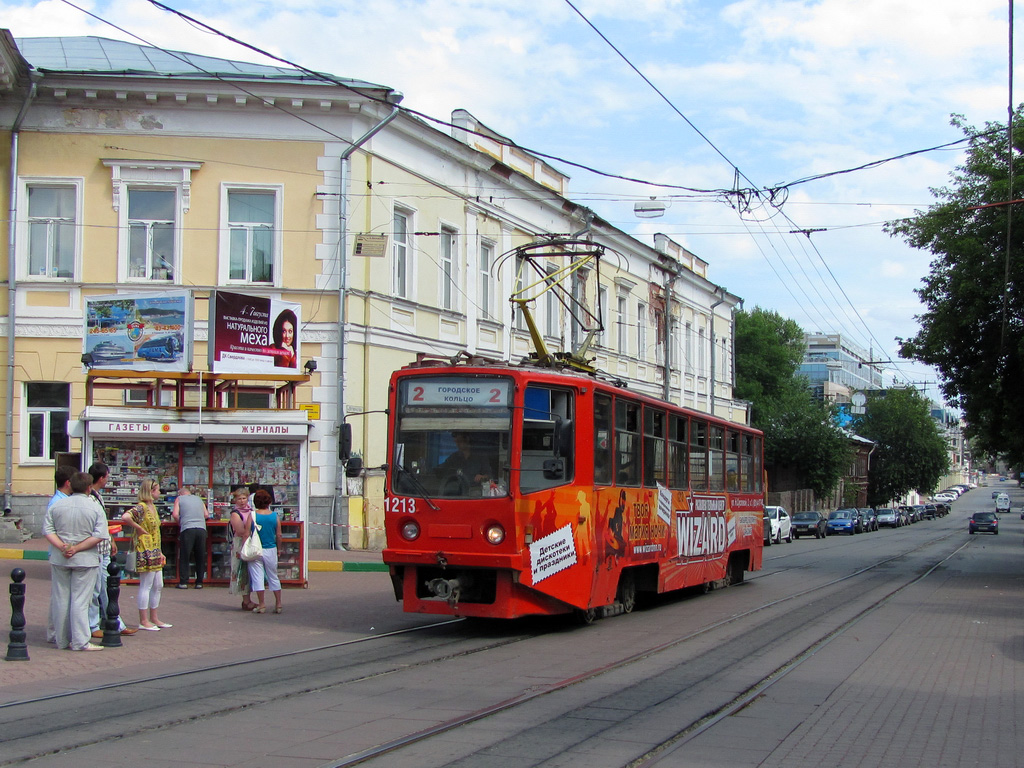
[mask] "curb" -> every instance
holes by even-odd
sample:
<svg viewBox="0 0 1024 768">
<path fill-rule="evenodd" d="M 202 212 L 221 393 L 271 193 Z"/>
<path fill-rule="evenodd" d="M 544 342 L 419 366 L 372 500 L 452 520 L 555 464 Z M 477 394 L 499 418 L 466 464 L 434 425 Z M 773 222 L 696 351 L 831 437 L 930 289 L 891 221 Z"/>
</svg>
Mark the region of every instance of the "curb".
<svg viewBox="0 0 1024 768">
<path fill-rule="evenodd" d="M 381 562 L 312 561 L 311 559 L 308 563 L 308 572 L 389 572 L 389 566 Z"/>
<path fill-rule="evenodd" d="M 0 548 L 0 559 L 29 560 L 33 560 L 48 561 L 48 550 L 26 550 L 11 548 Z"/>
<path fill-rule="evenodd" d="M 389 566 L 381 562 L 354 562 L 309 560 L 308 565 L 308 572 L 389 572 Z M 31 560 L 44 561 L 48 560 L 48 552 L 44 550 L 25 550 L 13 548 L 0 548 L 0 560 Z"/>
</svg>

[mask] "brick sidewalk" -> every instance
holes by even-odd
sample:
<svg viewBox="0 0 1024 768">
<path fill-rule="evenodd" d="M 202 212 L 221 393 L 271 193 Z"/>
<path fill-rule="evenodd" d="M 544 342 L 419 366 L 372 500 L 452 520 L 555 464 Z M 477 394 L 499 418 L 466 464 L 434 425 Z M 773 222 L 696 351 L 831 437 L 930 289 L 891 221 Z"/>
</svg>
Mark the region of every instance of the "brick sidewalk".
<svg viewBox="0 0 1024 768">
<path fill-rule="evenodd" d="M 86 687 L 91 680 L 132 679 L 152 673 L 156 663 L 166 671 L 192 668 L 237 658 L 259 657 L 272 650 L 305 648 L 401 628 L 411 623 L 395 600 L 380 552 L 311 551 L 308 589 L 285 589 L 283 595 L 284 613 L 256 615 L 239 610 L 240 598 L 229 594 L 225 587 L 179 590 L 170 582 L 165 584 L 159 611 L 161 619 L 174 625 L 171 629 L 123 637 L 123 647 L 106 649 L 101 653 L 76 653 L 58 650 L 44 641 L 50 590 L 50 572 L 43 540 L 34 539 L 15 549 L 16 558 L 2 559 L 4 591 L 0 604 L 0 703 L 59 690 Z M 26 626 L 29 661 L 5 661 L 11 617 L 9 598 L 10 572 L 21 567 L 26 573 Z M 123 585 L 118 599 L 122 616 L 129 626 L 138 626 L 137 586 Z M 273 605 L 273 595 L 266 595 L 268 605 Z M 7 558 L 7 549 L 0 551 L 0 558 Z M 313 571 L 312 564 L 323 564 Z"/>
</svg>

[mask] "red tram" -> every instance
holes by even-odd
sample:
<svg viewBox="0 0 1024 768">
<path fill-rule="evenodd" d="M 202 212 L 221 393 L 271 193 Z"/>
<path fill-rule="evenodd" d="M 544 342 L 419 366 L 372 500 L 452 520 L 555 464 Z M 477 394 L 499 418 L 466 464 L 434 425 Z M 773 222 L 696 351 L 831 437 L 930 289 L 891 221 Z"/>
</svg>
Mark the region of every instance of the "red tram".
<svg viewBox="0 0 1024 768">
<path fill-rule="evenodd" d="M 392 374 L 389 393 L 389 449 L 385 518 L 387 545 L 382 557 L 389 566 L 396 596 L 408 612 L 498 618 L 577 612 L 585 620 L 632 610 L 638 592 L 658 593 L 693 586 L 736 583 L 762 565 L 763 437 L 759 431 L 625 390 L 611 382 L 580 372 L 468 359 L 463 362 L 421 360 Z"/>
</svg>

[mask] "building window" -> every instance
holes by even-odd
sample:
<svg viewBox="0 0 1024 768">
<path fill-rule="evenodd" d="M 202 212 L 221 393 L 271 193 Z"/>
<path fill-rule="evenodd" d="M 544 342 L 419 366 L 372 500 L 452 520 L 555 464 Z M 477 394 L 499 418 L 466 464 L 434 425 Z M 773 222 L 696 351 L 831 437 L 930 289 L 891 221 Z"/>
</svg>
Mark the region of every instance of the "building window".
<svg viewBox="0 0 1024 768">
<path fill-rule="evenodd" d="M 440 268 L 441 272 L 440 279 L 440 285 L 441 291 L 440 304 L 443 309 L 454 310 L 458 308 L 457 239 L 457 233 L 449 228 L 442 227 L 440 234 L 439 253 Z"/>
<path fill-rule="evenodd" d="M 77 245 L 77 190 L 75 186 L 40 184 L 31 184 L 26 187 L 27 200 L 28 277 L 74 278 Z"/>
<path fill-rule="evenodd" d="M 601 347 L 608 347 L 609 314 L 608 299 L 608 289 L 604 286 L 599 286 L 598 291 L 599 316 L 600 328 L 596 341 Z"/>
<path fill-rule="evenodd" d="M 402 298 L 409 298 L 409 275 L 411 264 L 411 212 L 396 209 L 393 219 L 392 254 L 392 289 L 394 296 Z"/>
<path fill-rule="evenodd" d="M 516 276 L 515 281 L 515 294 L 516 298 L 525 298 L 523 291 L 526 284 L 526 260 L 518 256 L 515 259 Z M 517 302 L 514 306 L 514 326 L 517 331 L 525 331 L 528 329 L 523 308 Z"/>
<path fill-rule="evenodd" d="M 183 219 L 190 206 L 191 173 L 201 168 L 202 163 L 179 161 L 102 160 L 103 164 L 112 169 L 113 205 L 119 216 L 119 277 L 121 281 L 180 282 Z"/>
<path fill-rule="evenodd" d="M 57 452 L 68 452 L 69 440 L 67 432 L 67 424 L 70 414 L 70 385 L 62 382 L 30 382 L 25 385 L 26 418 L 28 424 L 26 454 L 28 459 L 52 460 Z"/>
<path fill-rule="evenodd" d="M 698 376 L 703 377 L 707 376 L 707 354 L 708 350 L 706 341 L 705 330 L 702 328 L 698 330 L 698 359 L 697 370 Z"/>
<path fill-rule="evenodd" d="M 479 305 L 481 318 L 492 320 L 496 319 L 495 294 L 495 281 L 491 271 L 494 263 L 494 247 L 492 243 L 483 242 L 480 246 L 479 255 Z"/>
<path fill-rule="evenodd" d="M 618 352 L 622 355 L 628 355 L 628 334 L 627 299 L 623 296 L 619 296 L 617 302 L 618 327 L 617 340 Z"/>
<path fill-rule="evenodd" d="M 129 278 L 138 279 L 174 281 L 175 276 L 175 194 L 174 190 L 128 189 L 128 202 Z"/>
<path fill-rule="evenodd" d="M 637 357 L 641 360 L 646 360 L 647 342 L 647 309 L 646 305 L 642 303 L 638 303 L 637 308 Z"/>
<path fill-rule="evenodd" d="M 237 282 L 273 284 L 278 271 L 275 267 L 278 249 L 276 241 L 279 229 L 277 225 L 277 195 L 273 190 L 227 189 L 226 194 L 226 214 L 228 281 Z"/>
<path fill-rule="evenodd" d="M 545 279 L 547 290 L 545 294 L 545 335 L 549 337 L 556 337 L 560 335 L 559 310 L 558 296 L 554 287 L 557 281 L 553 276 L 558 270 L 557 266 L 547 265 L 545 268 L 547 277 Z"/>
</svg>

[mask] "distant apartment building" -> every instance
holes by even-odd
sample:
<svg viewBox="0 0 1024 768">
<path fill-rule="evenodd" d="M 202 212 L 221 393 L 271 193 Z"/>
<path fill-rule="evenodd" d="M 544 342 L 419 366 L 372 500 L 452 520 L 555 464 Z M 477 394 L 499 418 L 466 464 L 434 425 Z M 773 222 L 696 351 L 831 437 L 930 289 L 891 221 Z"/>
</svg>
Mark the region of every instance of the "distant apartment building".
<svg viewBox="0 0 1024 768">
<path fill-rule="evenodd" d="M 809 380 L 812 391 L 816 399 L 839 403 L 849 403 L 854 392 L 881 389 L 884 385 L 881 371 L 872 363 L 872 355 L 839 334 L 807 333 L 804 338 L 806 346 L 805 357 L 797 372 Z"/>
</svg>

